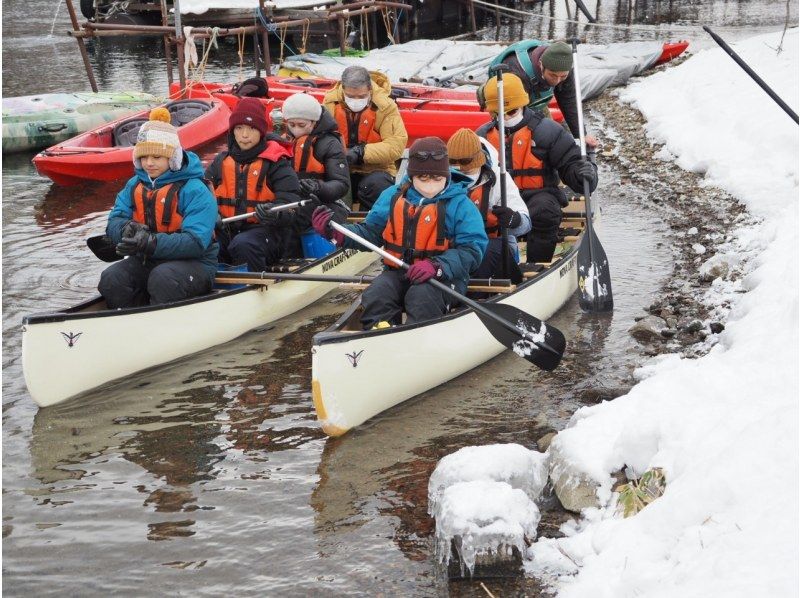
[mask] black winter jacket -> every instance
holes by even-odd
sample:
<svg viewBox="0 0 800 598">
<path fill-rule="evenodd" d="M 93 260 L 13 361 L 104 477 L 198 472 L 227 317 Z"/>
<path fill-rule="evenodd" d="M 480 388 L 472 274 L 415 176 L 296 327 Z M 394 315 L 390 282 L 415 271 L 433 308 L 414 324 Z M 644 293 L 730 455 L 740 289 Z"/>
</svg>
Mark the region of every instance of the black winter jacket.
<svg viewBox="0 0 800 598">
<path fill-rule="evenodd" d="M 323 110 L 321 117 L 309 136 L 317 136 L 314 146 L 313 155 L 325 168 L 325 176 L 320 180 L 321 186 L 317 195 L 323 204 L 329 204 L 345 196 L 350 188 L 350 175 L 344 147 L 337 123 L 333 117 L 327 110 Z M 316 177 L 311 173 L 298 173 L 299 179 Z"/>
<path fill-rule="evenodd" d="M 523 113 L 523 120 L 514 127 L 506 128 L 506 138 L 527 125 L 533 132 L 534 147 L 532 151 L 535 156 L 543 161 L 546 172 L 544 190 L 555 193 L 562 205 L 566 206 L 567 200 L 562 190 L 557 187 L 559 179 L 575 191 L 583 194 L 583 179 L 576 172 L 583 162 L 580 150 L 571 136 L 557 123 L 526 107 Z M 490 130 L 497 127 L 496 119 L 478 128 L 477 134 L 485 138 Z M 519 190 L 525 202 L 540 190 Z M 510 167 L 512 163 L 511 150 L 507 147 L 506 162 Z M 596 177 L 589 191 L 594 191 L 597 185 Z"/>
</svg>

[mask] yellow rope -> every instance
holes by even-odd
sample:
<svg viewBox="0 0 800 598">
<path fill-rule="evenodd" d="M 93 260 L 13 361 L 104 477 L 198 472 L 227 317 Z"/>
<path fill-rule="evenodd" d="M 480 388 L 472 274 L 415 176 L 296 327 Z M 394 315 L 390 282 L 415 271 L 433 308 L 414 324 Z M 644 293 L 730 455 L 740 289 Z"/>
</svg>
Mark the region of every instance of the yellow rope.
<svg viewBox="0 0 800 598">
<path fill-rule="evenodd" d="M 279 60 L 279 64 L 282 64 L 284 60 L 284 49 L 286 45 L 285 43 L 285 39 L 287 35 L 287 27 L 279 27 L 280 35 L 279 33 L 279 38 L 281 42 L 281 48 Z"/>
<path fill-rule="evenodd" d="M 396 44 L 395 38 L 393 36 L 392 31 L 392 27 L 390 18 L 388 14 L 388 11 L 385 7 L 380 11 L 383 19 L 387 34 L 387 36 L 392 45 Z"/>
<path fill-rule="evenodd" d="M 239 68 L 238 81 L 241 83 L 243 80 L 243 71 L 244 55 L 245 41 L 244 32 L 237 33 L 238 48 L 239 64 Z"/>
<path fill-rule="evenodd" d="M 307 42 L 310 30 L 310 19 L 304 19 L 302 27 L 302 39 L 301 46 L 299 49 L 301 55 L 306 53 Z"/>
</svg>

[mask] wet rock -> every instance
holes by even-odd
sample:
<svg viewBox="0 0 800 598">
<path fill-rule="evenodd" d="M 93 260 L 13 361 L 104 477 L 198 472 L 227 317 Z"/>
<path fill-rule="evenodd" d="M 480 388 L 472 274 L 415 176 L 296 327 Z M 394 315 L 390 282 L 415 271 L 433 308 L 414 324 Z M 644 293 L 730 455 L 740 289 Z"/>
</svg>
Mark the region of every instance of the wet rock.
<svg viewBox="0 0 800 598">
<path fill-rule="evenodd" d="M 698 231 L 697 227 L 691 227 L 686 233 L 689 236 L 697 235 Z"/>
<path fill-rule="evenodd" d="M 557 432 L 549 432 L 536 441 L 537 447 L 540 452 L 544 452 L 547 451 L 553 439 L 556 436 Z"/>
<path fill-rule="evenodd" d="M 618 489 L 629 481 L 625 472 L 624 468 L 611 474 L 614 481 L 612 484 L 612 492 L 618 491 Z"/>
<path fill-rule="evenodd" d="M 565 459 L 558 449 L 558 444 L 551 445 L 551 457 L 550 480 L 557 497 L 564 509 L 577 513 L 586 508 L 598 506 L 597 492 L 598 484 L 576 469 Z"/>
<path fill-rule="evenodd" d="M 582 402 L 594 404 L 615 399 L 628 393 L 631 388 L 630 386 L 614 387 L 607 387 L 599 386 L 585 389 L 579 393 L 579 397 Z"/>
<path fill-rule="evenodd" d="M 669 316 L 665 318 L 665 320 L 668 328 L 671 329 L 676 329 L 678 321 L 676 317 L 674 316 Z"/>
<path fill-rule="evenodd" d="M 709 325 L 709 329 L 710 329 L 712 333 L 717 334 L 721 333 L 725 328 L 725 326 L 721 323 L 717 322 L 713 322 Z"/>
<path fill-rule="evenodd" d="M 703 323 L 699 320 L 693 319 L 684 324 L 682 327 L 683 331 L 689 334 L 693 334 L 701 331 L 704 327 Z"/>
<path fill-rule="evenodd" d="M 666 321 L 660 317 L 651 315 L 646 317 L 633 325 L 629 330 L 632 337 L 638 341 L 644 343 L 661 338 L 661 332 L 666 326 Z"/>
<path fill-rule="evenodd" d="M 677 333 L 678 332 L 676 329 L 672 328 L 665 328 L 660 331 L 661 336 L 665 338 L 670 338 L 674 337 Z"/>
<path fill-rule="evenodd" d="M 699 277 L 702 282 L 710 282 L 717 278 L 727 278 L 730 268 L 730 266 L 723 256 L 718 254 L 711 257 L 700 266 L 699 271 Z"/>
<path fill-rule="evenodd" d="M 692 245 L 692 249 L 696 254 L 701 255 L 705 254 L 706 252 L 706 247 L 699 243 L 696 243 Z"/>
</svg>

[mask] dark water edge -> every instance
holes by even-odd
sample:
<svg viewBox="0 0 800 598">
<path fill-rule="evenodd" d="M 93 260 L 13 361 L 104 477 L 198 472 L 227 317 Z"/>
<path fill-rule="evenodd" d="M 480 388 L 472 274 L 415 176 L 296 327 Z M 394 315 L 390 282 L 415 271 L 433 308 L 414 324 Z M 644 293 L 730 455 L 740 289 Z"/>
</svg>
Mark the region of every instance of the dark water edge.
<svg viewBox="0 0 800 598">
<path fill-rule="evenodd" d="M 38 176 L 25 155 L 3 157 L 3 590 L 10 595 L 159 595 L 168 594 L 218 595 L 224 592 L 258 595 L 484 595 L 476 583 L 448 581 L 432 556 L 433 521 L 427 516 L 427 480 L 439 458 L 466 445 L 513 441 L 532 447 L 543 432 L 562 428 L 590 391 L 625 387 L 640 354 L 626 330 L 673 270 L 666 229 L 641 199 L 648 190 L 618 185 L 614 172 L 604 167 L 597 197 L 605 211 L 600 235 L 613 268 L 616 310 L 611 319 L 580 315 L 574 298 L 550 321 L 564 332 L 571 345 L 562 367 L 554 373 L 542 373 L 507 353 L 446 385 L 412 400 L 339 439 L 326 439 L 317 425 L 310 397 L 310 337 L 344 310 L 353 295 L 339 292 L 268 329 L 254 331 L 235 341 L 127 380 L 81 399 L 38 411 L 25 390 L 20 361 L 20 323 L 23 315 L 68 306 L 92 294 L 102 266 L 86 250 L 82 240 L 101 231 L 119 183 L 61 188 Z M 3 2 L 3 94 L 18 95 L 88 88 L 74 39 L 48 36 L 57 2 L 8 0 Z M 650 33 L 607 30 L 589 41 L 686 37 L 685 25 L 709 21 L 734 39 L 783 24 L 784 2 L 733 2 L 635 3 L 631 21 L 659 25 Z M 167 88 L 161 47 L 151 39 L 88 44 L 101 90 L 135 89 L 164 94 Z M 235 46 L 223 44 L 221 53 L 213 55 L 205 79 L 229 81 L 239 77 Z M 497 595 L 536 592 L 534 580 L 486 582 Z M 526 36 L 565 37 L 568 29 L 537 29 L 532 20 L 525 27 Z M 600 5 L 600 17 L 616 24 L 627 4 Z M 553 2 L 518 5 L 558 16 L 565 5 Z M 55 31 L 67 28 L 66 11 L 61 5 Z M 219 147 L 211 146 L 200 152 L 210 158 Z"/>
</svg>

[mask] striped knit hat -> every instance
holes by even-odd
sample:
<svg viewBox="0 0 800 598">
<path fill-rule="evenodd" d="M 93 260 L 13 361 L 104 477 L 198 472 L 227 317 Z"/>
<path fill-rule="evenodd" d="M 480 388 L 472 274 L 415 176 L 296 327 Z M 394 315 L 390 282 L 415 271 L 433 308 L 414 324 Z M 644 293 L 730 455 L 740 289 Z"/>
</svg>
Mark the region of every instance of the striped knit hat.
<svg viewBox="0 0 800 598">
<path fill-rule="evenodd" d="M 150 112 L 148 122 L 144 123 L 139 130 L 133 153 L 133 160 L 136 168 L 141 168 L 141 156 L 157 156 L 169 158 L 169 170 L 178 171 L 182 167 L 183 153 L 176 128 L 170 123 L 171 115 L 165 107 L 157 107 Z"/>
</svg>

